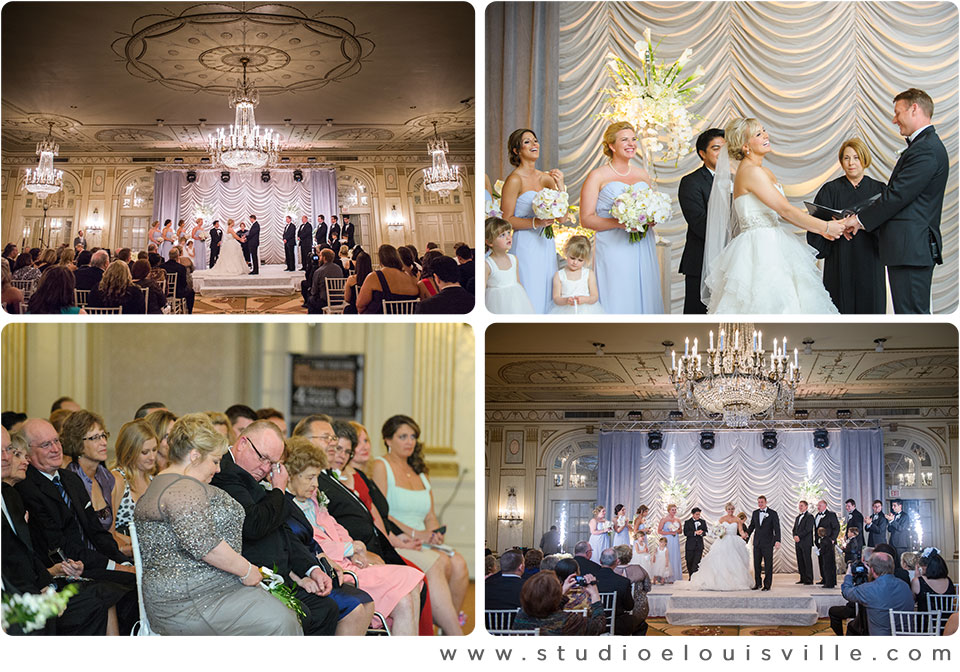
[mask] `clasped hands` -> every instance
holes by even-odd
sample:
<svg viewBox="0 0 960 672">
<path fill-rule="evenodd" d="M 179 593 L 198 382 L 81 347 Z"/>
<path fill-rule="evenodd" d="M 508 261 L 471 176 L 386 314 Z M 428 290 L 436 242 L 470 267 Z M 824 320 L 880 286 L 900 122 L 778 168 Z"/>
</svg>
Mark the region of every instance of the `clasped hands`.
<svg viewBox="0 0 960 672">
<path fill-rule="evenodd" d="M 827 222 L 827 229 L 822 235 L 829 240 L 836 240 L 841 235 L 847 240 L 851 240 L 856 233 L 864 228 L 860 222 L 856 214 L 851 214 L 844 218 Z"/>
</svg>

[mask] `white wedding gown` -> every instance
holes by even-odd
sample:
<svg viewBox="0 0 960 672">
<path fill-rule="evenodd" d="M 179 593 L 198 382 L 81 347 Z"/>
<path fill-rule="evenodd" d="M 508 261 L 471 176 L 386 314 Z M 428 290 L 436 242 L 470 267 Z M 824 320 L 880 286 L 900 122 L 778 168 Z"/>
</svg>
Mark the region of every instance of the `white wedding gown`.
<svg viewBox="0 0 960 672">
<path fill-rule="evenodd" d="M 249 274 L 250 270 L 245 261 L 240 243 L 228 232 L 222 238 L 220 254 L 214 267 L 208 271 L 203 272 L 206 277 L 215 276 L 236 276 Z"/>
<path fill-rule="evenodd" d="M 755 584 L 751 571 L 751 559 L 747 543 L 739 536 L 737 523 L 717 523 L 724 528 L 724 536 L 714 541 L 700 563 L 698 571 L 694 573 L 689 582 L 690 589 L 716 591 L 748 590 Z"/>
<path fill-rule="evenodd" d="M 823 284 L 821 273 L 816 265 L 816 251 L 803 240 L 781 228 L 778 214 L 750 192 L 734 198 L 733 206 L 739 221 L 740 233 L 730 241 L 713 262 L 705 282 L 710 294 L 708 312 L 713 314 L 839 314 Z M 782 187 L 777 183 L 776 188 L 783 194 Z"/>
</svg>

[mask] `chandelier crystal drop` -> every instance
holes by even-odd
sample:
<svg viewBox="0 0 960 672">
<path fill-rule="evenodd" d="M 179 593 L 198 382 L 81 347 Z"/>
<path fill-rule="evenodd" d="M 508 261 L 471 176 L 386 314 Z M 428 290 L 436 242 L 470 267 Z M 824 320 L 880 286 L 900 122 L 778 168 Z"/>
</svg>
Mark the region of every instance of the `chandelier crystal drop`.
<svg viewBox="0 0 960 672">
<path fill-rule="evenodd" d="M 215 134 L 210 135 L 208 148 L 213 164 L 231 170 L 247 171 L 260 170 L 276 163 L 280 149 L 279 136 L 268 129 L 263 132 L 256 123 L 254 109 L 259 103 L 259 91 L 248 84 L 246 70 L 250 59 L 243 56 L 240 60 L 243 68 L 242 80 L 237 80 L 237 86 L 231 93 L 228 99 L 230 108 L 235 108 L 235 122 L 227 132 L 220 127 Z"/>
<path fill-rule="evenodd" d="M 676 388 L 679 408 L 684 414 L 697 415 L 701 413 L 721 416 L 725 425 L 737 428 L 746 426 L 753 417 L 777 413 L 791 414 L 800 374 L 797 348 L 793 352 L 792 362 L 786 351 L 786 337 L 781 343 L 774 339 L 774 350 L 768 356 L 763 349 L 763 335 L 748 323 L 721 323 L 719 327 L 719 341 L 714 348 L 714 331 L 710 332 L 709 348 L 703 354 L 699 349 L 698 339 L 694 338 L 692 350 L 687 337 L 682 356 L 672 351 L 671 381 Z"/>
<path fill-rule="evenodd" d="M 29 192 L 35 194 L 42 199 L 61 190 L 62 186 L 62 171 L 54 168 L 53 158 L 59 154 L 59 145 L 55 141 L 52 135 L 53 122 L 48 122 L 49 126 L 48 136 L 38 143 L 36 153 L 40 158 L 36 169 L 26 169 L 24 189 Z"/>
<path fill-rule="evenodd" d="M 458 166 L 448 166 L 446 156 L 448 149 L 447 142 L 440 137 L 437 132 L 437 122 L 433 121 L 434 137 L 428 141 L 427 147 L 432 159 L 432 166 L 424 171 L 424 185 L 427 189 L 438 193 L 440 197 L 447 197 L 452 190 L 459 188 L 461 179 Z"/>
</svg>

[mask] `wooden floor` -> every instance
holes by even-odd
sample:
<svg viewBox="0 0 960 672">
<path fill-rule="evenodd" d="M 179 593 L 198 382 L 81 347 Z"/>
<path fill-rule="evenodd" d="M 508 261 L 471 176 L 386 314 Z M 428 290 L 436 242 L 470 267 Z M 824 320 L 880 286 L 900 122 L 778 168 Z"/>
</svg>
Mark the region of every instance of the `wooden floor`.
<svg viewBox="0 0 960 672">
<path fill-rule="evenodd" d="M 708 626 L 670 625 L 665 618 L 647 618 L 649 629 L 646 636 L 835 636 L 829 624 L 829 619 L 819 619 L 814 625 L 805 627 L 795 626 L 759 626 L 755 625 L 747 626 Z"/>
</svg>

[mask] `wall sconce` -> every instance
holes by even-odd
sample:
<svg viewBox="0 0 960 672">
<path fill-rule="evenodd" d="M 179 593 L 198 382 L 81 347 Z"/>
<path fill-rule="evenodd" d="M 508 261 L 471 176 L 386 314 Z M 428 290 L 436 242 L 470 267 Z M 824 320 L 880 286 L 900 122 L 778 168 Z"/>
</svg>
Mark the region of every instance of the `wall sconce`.
<svg viewBox="0 0 960 672">
<path fill-rule="evenodd" d="M 393 205 L 391 210 L 388 214 L 386 218 L 386 222 L 389 227 L 402 227 L 404 222 L 401 213 L 398 212 L 395 205 Z"/>
<path fill-rule="evenodd" d="M 498 516 L 498 520 L 509 524 L 515 526 L 522 524 L 523 517 L 518 507 L 516 489 L 511 486 L 507 492 L 507 500 L 504 508 Z"/>
<path fill-rule="evenodd" d="M 102 220 L 99 213 L 98 208 L 94 208 L 94 210 L 91 216 L 86 225 L 87 230 L 91 232 L 98 232 L 102 231 L 103 225 Z"/>
</svg>

